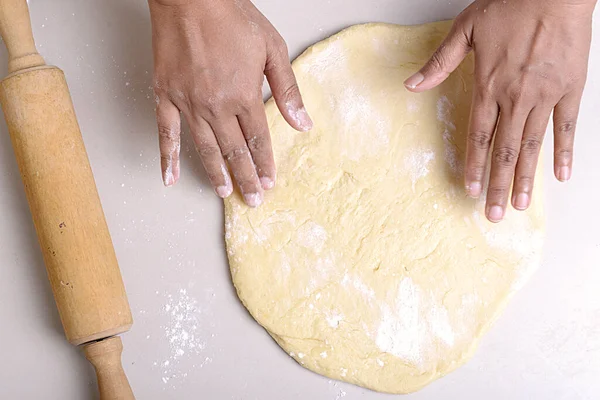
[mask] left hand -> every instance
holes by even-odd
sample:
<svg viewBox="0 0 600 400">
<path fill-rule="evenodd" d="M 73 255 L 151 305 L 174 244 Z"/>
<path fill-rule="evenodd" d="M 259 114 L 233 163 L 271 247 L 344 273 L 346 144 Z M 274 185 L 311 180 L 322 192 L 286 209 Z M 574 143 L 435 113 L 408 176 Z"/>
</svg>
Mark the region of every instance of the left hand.
<svg viewBox="0 0 600 400">
<path fill-rule="evenodd" d="M 541 147 L 550 116 L 554 111 L 554 171 L 556 178 L 563 182 L 571 178 L 574 135 L 582 95 L 586 79 L 591 40 L 592 14 L 597 0 L 476 0 L 457 18 L 449 35 L 424 67 L 405 82 L 407 89 L 416 92 L 426 91 L 442 83 L 460 64 L 472 49 L 475 53 L 475 85 L 468 139 L 465 178 L 466 191 L 472 197 L 479 198 L 482 192 L 490 146 L 494 143 L 485 216 L 492 222 L 499 222 L 504 218 L 512 184 L 512 206 L 521 211 L 530 206 L 535 173 Z"/>
</svg>

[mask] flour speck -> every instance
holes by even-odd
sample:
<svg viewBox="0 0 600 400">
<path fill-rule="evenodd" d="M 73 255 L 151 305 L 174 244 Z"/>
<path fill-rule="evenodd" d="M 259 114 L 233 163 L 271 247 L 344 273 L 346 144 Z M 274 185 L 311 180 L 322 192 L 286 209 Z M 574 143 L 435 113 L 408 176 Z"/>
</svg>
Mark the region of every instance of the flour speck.
<svg viewBox="0 0 600 400">
<path fill-rule="evenodd" d="M 424 151 L 412 150 L 405 158 L 405 169 L 409 172 L 413 187 L 413 190 L 418 181 L 429 174 L 429 165 L 435 158 L 435 153 L 432 151 Z"/>
</svg>

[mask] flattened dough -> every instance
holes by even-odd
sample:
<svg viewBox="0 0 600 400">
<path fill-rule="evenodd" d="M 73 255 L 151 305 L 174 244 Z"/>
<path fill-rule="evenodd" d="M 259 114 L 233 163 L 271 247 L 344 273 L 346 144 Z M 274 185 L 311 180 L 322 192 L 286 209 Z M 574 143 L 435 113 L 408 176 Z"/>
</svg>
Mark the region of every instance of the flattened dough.
<svg viewBox="0 0 600 400">
<path fill-rule="evenodd" d="M 450 21 L 413 27 L 376 24 L 356 26 L 310 48 L 294 62 L 294 69 L 315 127 L 310 133 L 296 133 L 284 121 L 272 100 L 265 104 L 279 173 L 276 189 L 266 194 L 266 203 L 258 209 L 248 209 L 237 195 L 226 201 L 226 240 L 233 281 L 239 296 L 252 315 L 298 363 L 320 374 L 383 392 L 409 393 L 456 369 L 471 357 L 481 338 L 501 312 L 510 297 L 538 267 L 543 239 L 543 219 L 540 184 L 535 189 L 533 207 L 526 213 L 509 210 L 505 222 L 494 226 L 483 217 L 484 199 L 477 201 L 465 197 L 462 178 L 471 95 L 473 65 L 470 58 L 439 88 L 423 94 L 410 94 L 401 83 L 424 63 L 446 35 Z"/>
</svg>

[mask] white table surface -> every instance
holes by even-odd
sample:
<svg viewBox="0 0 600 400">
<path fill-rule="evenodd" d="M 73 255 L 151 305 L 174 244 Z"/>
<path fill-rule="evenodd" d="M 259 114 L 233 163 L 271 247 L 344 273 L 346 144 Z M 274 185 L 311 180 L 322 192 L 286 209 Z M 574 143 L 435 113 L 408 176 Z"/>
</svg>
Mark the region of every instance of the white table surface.
<svg viewBox="0 0 600 400">
<path fill-rule="evenodd" d="M 124 336 L 124 365 L 138 399 L 379 400 L 393 398 L 350 385 L 334 382 L 305 370 L 292 361 L 248 315 L 238 301 L 231 284 L 224 251 L 221 202 L 212 194 L 198 159 L 185 139 L 181 183 L 168 190 L 161 183 L 151 87 L 152 61 L 149 14 L 144 0 L 29 0 L 39 50 L 50 62 L 65 69 L 127 288 L 135 320 L 133 330 Z M 416 394 L 403 397 L 410 400 L 459 399 L 515 400 L 536 399 L 553 400 L 600 399 L 600 214 L 598 207 L 600 172 L 597 153 L 600 148 L 600 37 L 596 36 L 592 52 L 589 81 L 581 113 L 576 151 L 577 157 L 574 179 L 567 186 L 556 183 L 547 167 L 546 186 L 549 222 L 547 244 L 542 268 L 512 302 L 470 363 Z M 65 341 L 46 276 L 4 121 L 0 122 L 0 206 L 3 214 L 0 226 L 0 399 L 80 400 L 97 398 L 94 373 L 80 352 Z M 307 46 L 353 23 L 377 21 L 411 24 L 451 18 L 470 2 L 466 0 L 299 0 L 257 0 L 257 4 L 288 41 L 293 58 Z M 5 75 L 6 53 L 0 53 L 0 74 Z M 550 150 L 545 161 L 551 167 Z"/>
</svg>

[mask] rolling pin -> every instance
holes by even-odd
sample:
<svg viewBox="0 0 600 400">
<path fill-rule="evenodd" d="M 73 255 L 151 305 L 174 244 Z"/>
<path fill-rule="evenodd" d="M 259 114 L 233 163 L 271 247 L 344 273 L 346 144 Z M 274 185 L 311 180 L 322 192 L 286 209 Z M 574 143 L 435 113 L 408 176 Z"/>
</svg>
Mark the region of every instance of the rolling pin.
<svg viewBox="0 0 600 400">
<path fill-rule="evenodd" d="M 67 339 L 75 346 L 82 346 L 86 356 L 96 370 L 101 400 L 131 400 L 134 396 L 122 366 L 121 356 L 123 347 L 119 334 L 129 331 L 133 322 L 121 274 L 68 88 L 63 72 L 55 67 L 46 65 L 36 49 L 26 0 L 0 0 L 0 32 L 8 50 L 9 62 L 8 76 L 0 82 L 0 101 L 5 117 L 54 296 Z"/>
</svg>

